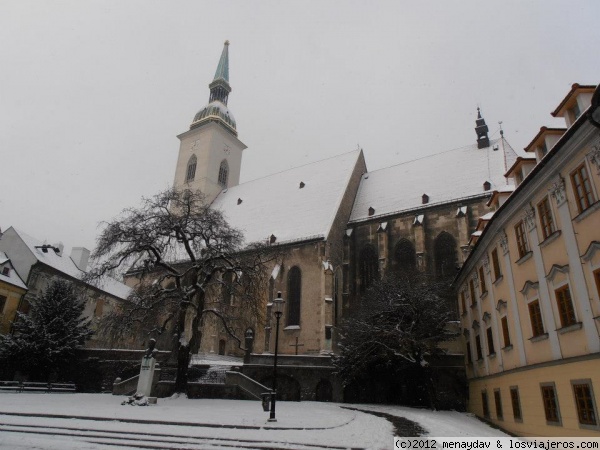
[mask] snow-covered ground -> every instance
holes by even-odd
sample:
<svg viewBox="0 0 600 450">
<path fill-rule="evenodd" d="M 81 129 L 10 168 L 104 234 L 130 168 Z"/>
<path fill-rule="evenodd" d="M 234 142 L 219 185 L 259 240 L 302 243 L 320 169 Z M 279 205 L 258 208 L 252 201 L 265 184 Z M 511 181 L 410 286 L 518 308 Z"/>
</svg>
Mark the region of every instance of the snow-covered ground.
<svg viewBox="0 0 600 450">
<path fill-rule="evenodd" d="M 122 406 L 121 402 L 126 398 L 102 394 L 23 394 L 0 394 L 0 449 L 37 449 L 52 450 L 142 448 L 182 448 L 191 449 L 258 448 L 262 449 L 283 448 L 303 449 L 342 448 L 393 448 L 394 427 L 388 419 L 355 409 L 387 413 L 417 422 L 428 434 L 438 436 L 506 436 L 467 414 L 454 412 L 439 412 L 394 406 L 372 405 L 356 405 L 310 402 L 277 402 L 277 423 L 271 423 L 258 401 L 217 400 L 190 400 L 183 397 L 158 400 L 158 405 L 144 407 Z"/>
</svg>

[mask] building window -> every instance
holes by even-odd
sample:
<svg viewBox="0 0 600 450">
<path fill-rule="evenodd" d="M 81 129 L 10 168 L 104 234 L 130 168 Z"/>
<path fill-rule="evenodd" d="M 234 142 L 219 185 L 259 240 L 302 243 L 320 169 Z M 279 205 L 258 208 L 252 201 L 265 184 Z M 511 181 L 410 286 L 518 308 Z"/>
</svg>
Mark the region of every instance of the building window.
<svg viewBox="0 0 600 450">
<path fill-rule="evenodd" d="M 228 164 L 226 160 L 223 160 L 220 165 L 219 171 L 218 180 L 219 185 L 223 188 L 226 188 L 228 183 L 228 174 L 229 170 L 228 168 Z"/>
<path fill-rule="evenodd" d="M 585 425 L 598 426 L 593 394 L 591 386 L 591 381 L 587 380 L 578 381 L 572 381 L 573 390 L 578 414 L 579 423 Z"/>
<path fill-rule="evenodd" d="M 513 385 L 510 389 L 511 401 L 513 413 L 513 416 L 516 421 L 521 421 L 522 419 L 522 414 L 520 405 L 520 401 L 518 387 L 514 386 Z"/>
<path fill-rule="evenodd" d="M 503 333 L 504 346 L 507 347 L 511 345 L 510 337 L 509 333 L 508 322 L 507 316 L 503 316 L 501 320 L 502 331 Z"/>
<path fill-rule="evenodd" d="M 301 271 L 296 265 L 290 269 L 288 276 L 288 316 L 287 325 L 300 325 L 301 288 Z"/>
<path fill-rule="evenodd" d="M 7 300 L 7 297 L 2 295 L 0 295 L 0 314 L 2 314 Z"/>
<path fill-rule="evenodd" d="M 488 327 L 486 331 L 487 342 L 488 346 L 488 351 L 489 355 L 495 354 L 494 344 L 493 339 L 493 335 L 492 328 Z"/>
<path fill-rule="evenodd" d="M 496 413 L 497 419 L 502 420 L 503 420 L 503 411 L 501 397 L 501 393 L 500 389 L 495 389 L 494 392 L 494 397 Z"/>
<path fill-rule="evenodd" d="M 402 239 L 397 243 L 395 251 L 395 258 L 398 265 L 398 270 L 401 272 L 410 272 L 415 270 L 416 266 L 416 255 L 414 247 L 412 243 L 406 239 Z"/>
<path fill-rule="evenodd" d="M 545 334 L 539 302 L 540 301 L 536 300 L 531 302 L 528 306 L 532 329 L 533 337 L 539 336 Z"/>
<path fill-rule="evenodd" d="M 487 391 L 482 391 L 481 395 L 482 399 L 482 403 L 483 415 L 485 418 L 489 418 L 490 416 L 489 406 L 488 402 Z"/>
<path fill-rule="evenodd" d="M 485 281 L 484 270 L 483 266 L 482 265 L 479 269 L 479 283 L 480 291 L 481 295 L 485 295 L 483 294 L 487 293 L 487 289 Z"/>
<path fill-rule="evenodd" d="M 573 303 L 571 298 L 569 286 L 565 285 L 555 291 L 556 299 L 561 323 L 561 327 L 566 327 L 572 325 L 576 323 L 575 313 Z"/>
<path fill-rule="evenodd" d="M 544 384 L 541 386 L 541 390 L 546 420 L 549 423 L 556 424 L 560 424 L 560 415 L 558 403 L 554 383 L 549 384 Z"/>
<path fill-rule="evenodd" d="M 233 282 L 233 278 L 234 274 L 232 272 L 228 272 L 222 275 L 222 281 L 221 288 L 222 300 L 224 305 L 233 305 L 233 289 L 234 285 Z"/>
<path fill-rule="evenodd" d="M 481 340 L 479 335 L 476 335 L 475 337 L 476 347 L 477 359 L 480 360 L 483 358 L 481 343 Z"/>
<path fill-rule="evenodd" d="M 495 248 L 492 252 L 491 254 L 492 258 L 492 263 L 494 274 L 494 279 L 496 280 L 502 276 L 497 249 Z"/>
<path fill-rule="evenodd" d="M 341 295 L 341 280 L 342 274 L 339 268 L 334 275 L 334 289 L 333 296 L 334 294 L 333 303 L 333 324 L 334 326 L 338 324 L 338 316 L 340 315 Z"/>
<path fill-rule="evenodd" d="M 471 306 L 475 306 L 476 304 L 476 299 L 475 292 L 474 281 L 475 280 L 471 279 L 469 281 L 469 290 L 471 298 Z"/>
<path fill-rule="evenodd" d="M 197 163 L 197 159 L 195 155 L 192 155 L 189 160 L 187 166 L 186 177 L 185 181 L 187 182 L 191 182 L 195 179 L 195 175 Z"/>
<path fill-rule="evenodd" d="M 519 221 L 515 226 L 515 232 L 518 250 L 519 258 L 524 257 L 529 251 L 528 242 L 525 233 L 525 226 L 523 221 Z"/>
<path fill-rule="evenodd" d="M 547 145 L 545 141 L 543 141 L 539 148 L 540 148 L 540 153 L 542 157 L 546 155 L 548 151 L 548 149 Z"/>
<path fill-rule="evenodd" d="M 599 298 L 600 298 L 600 269 L 598 269 L 594 271 L 594 277 L 596 284 L 597 289 Z"/>
<path fill-rule="evenodd" d="M 582 212 L 594 203 L 594 197 L 590 180 L 587 173 L 587 169 L 585 163 L 582 163 L 575 171 L 571 173 L 571 179 L 576 202 L 580 214 Z"/>
<path fill-rule="evenodd" d="M 457 256 L 456 243 L 455 239 L 447 232 L 442 232 L 437 237 L 434 244 L 434 253 L 436 273 L 437 277 L 443 277 L 454 276 L 456 273 Z"/>
<path fill-rule="evenodd" d="M 372 283 L 378 279 L 378 259 L 376 251 L 371 245 L 367 245 L 361 250 L 359 259 L 360 281 L 361 282 L 360 289 L 363 293 Z"/>
<path fill-rule="evenodd" d="M 472 359 L 471 346 L 470 342 L 467 342 L 466 344 L 467 362 L 469 364 L 473 363 Z"/>
<path fill-rule="evenodd" d="M 461 291 L 460 294 L 461 304 L 462 312 L 465 313 L 466 313 L 467 309 L 466 308 L 466 304 L 465 295 L 464 291 Z"/>
<path fill-rule="evenodd" d="M 542 229 L 543 239 L 548 238 L 555 231 L 555 227 L 550 207 L 550 203 L 547 196 L 538 204 L 538 211 L 541 223 Z"/>
</svg>

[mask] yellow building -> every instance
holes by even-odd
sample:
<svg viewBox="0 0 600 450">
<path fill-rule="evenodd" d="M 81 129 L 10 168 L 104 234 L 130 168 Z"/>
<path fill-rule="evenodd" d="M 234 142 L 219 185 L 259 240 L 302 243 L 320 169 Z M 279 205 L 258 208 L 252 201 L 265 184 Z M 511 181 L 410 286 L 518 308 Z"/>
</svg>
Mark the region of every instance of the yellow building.
<svg viewBox="0 0 600 450">
<path fill-rule="evenodd" d="M 10 260 L 4 252 L 0 252 L 0 334 L 6 334 L 10 333 L 12 327 L 12 323 L 14 319 L 21 300 L 27 289 L 25 284 L 19 276 L 12 265 Z"/>
<path fill-rule="evenodd" d="M 600 87 L 575 85 L 551 115 L 565 119 L 567 128 L 542 128 L 525 150 L 534 155 L 517 159 L 505 175 L 514 180 L 516 188 L 494 192 L 489 204 L 493 211 L 484 217 L 472 239 L 473 248 L 456 280 L 469 388 L 469 410 L 511 432 L 523 436 L 600 436 L 600 337 L 600 130 L 597 118 L 600 114 Z"/>
</svg>

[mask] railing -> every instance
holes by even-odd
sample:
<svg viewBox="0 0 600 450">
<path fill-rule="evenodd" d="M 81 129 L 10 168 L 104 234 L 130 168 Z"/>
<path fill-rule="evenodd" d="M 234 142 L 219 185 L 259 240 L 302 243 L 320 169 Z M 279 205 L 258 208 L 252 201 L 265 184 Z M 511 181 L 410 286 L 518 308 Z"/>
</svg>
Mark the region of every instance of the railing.
<svg viewBox="0 0 600 450">
<path fill-rule="evenodd" d="M 225 383 L 228 385 L 237 385 L 246 392 L 251 395 L 260 400 L 262 399 L 262 394 L 266 393 L 271 392 L 271 389 L 264 386 L 253 379 L 239 372 L 227 371 L 226 374 L 226 379 Z"/>
</svg>

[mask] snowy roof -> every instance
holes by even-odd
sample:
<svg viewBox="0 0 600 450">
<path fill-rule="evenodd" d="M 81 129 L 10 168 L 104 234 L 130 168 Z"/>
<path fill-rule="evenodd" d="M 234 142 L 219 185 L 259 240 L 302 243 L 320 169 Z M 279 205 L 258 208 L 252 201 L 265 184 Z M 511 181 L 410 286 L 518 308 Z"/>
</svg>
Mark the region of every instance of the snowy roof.
<svg viewBox="0 0 600 450">
<path fill-rule="evenodd" d="M 81 279 L 85 273 L 78 268 L 70 257 L 50 249 L 45 252 L 40 248 L 45 244 L 30 236 L 12 227 L 26 245 L 30 251 L 38 261 L 58 271 L 76 279 Z M 99 282 L 95 287 L 111 295 L 124 299 L 129 295 L 131 288 L 111 278 L 105 278 Z"/>
<path fill-rule="evenodd" d="M 28 290 L 25 284 L 14 269 L 10 263 L 10 259 L 8 257 L 5 252 L 0 252 L 0 266 L 5 264 L 12 270 L 9 270 L 8 275 L 4 275 L 2 270 L 0 270 L 0 281 L 16 286 L 25 290 Z"/>
<path fill-rule="evenodd" d="M 247 243 L 265 241 L 273 234 L 276 244 L 320 238 L 327 238 L 352 174 L 361 154 L 360 150 L 347 153 L 281 172 L 235 186 L 221 192 L 213 202 L 212 206 L 222 211 L 230 225 L 241 230 Z"/>
<path fill-rule="evenodd" d="M 506 170 L 516 159 L 518 155 L 504 139 L 490 140 L 490 146 L 479 150 L 476 144 L 443 152 L 364 174 L 362 178 L 350 219 L 351 223 L 371 219 L 375 217 L 419 209 L 460 199 L 486 194 L 483 185 L 487 180 L 491 185 L 491 191 L 503 188 L 507 183 L 504 174 Z M 422 200 L 423 194 L 427 194 L 429 202 L 424 205 Z M 369 217 L 369 208 L 374 208 L 374 213 Z"/>
</svg>

